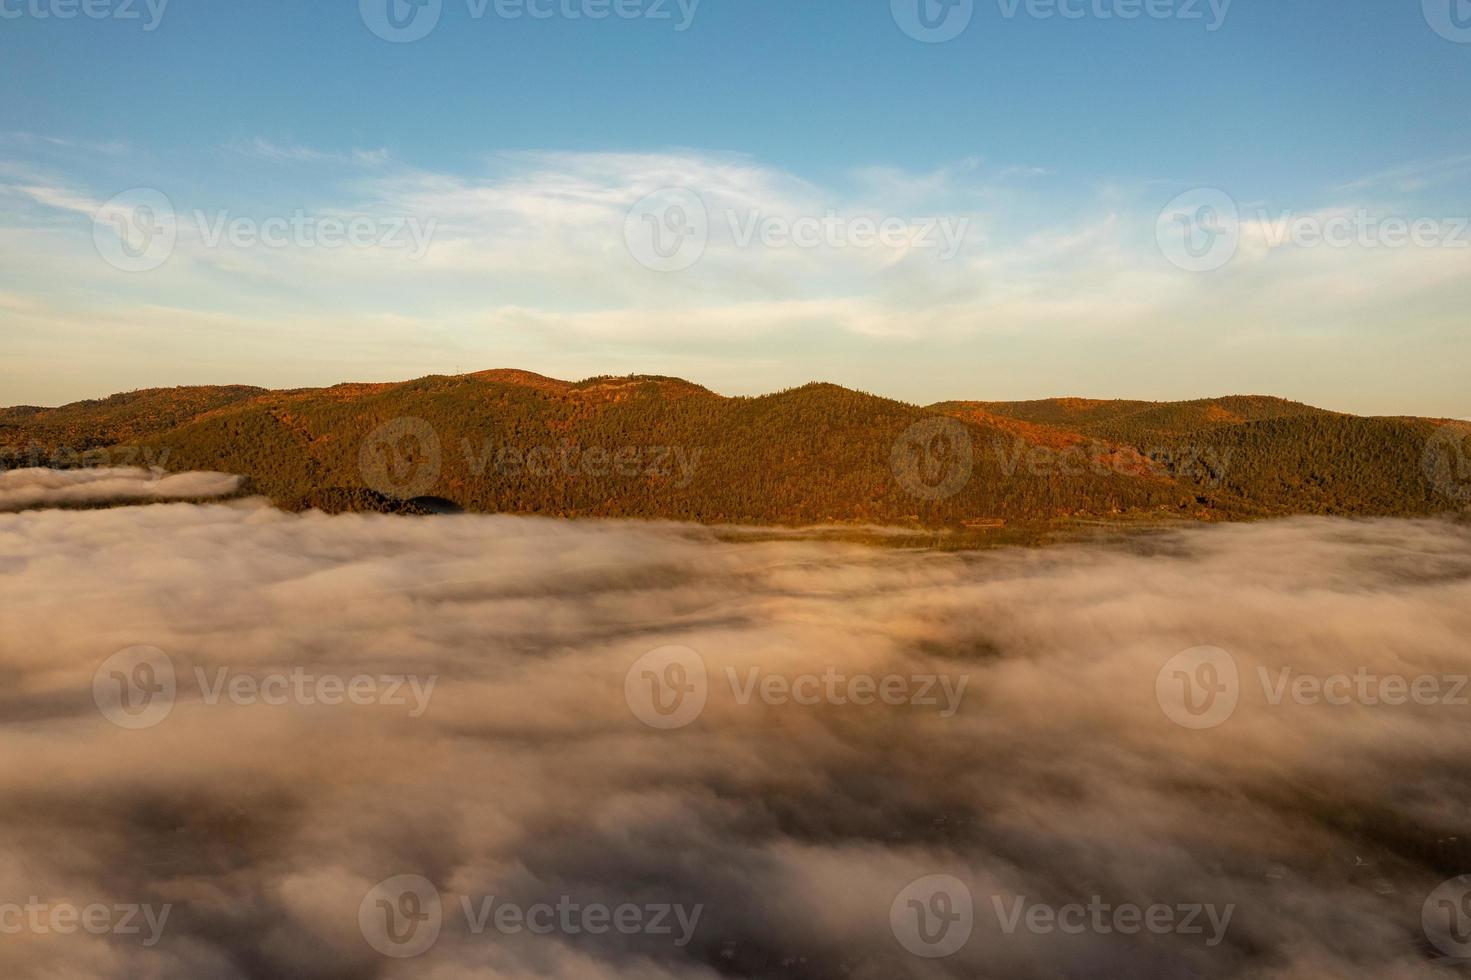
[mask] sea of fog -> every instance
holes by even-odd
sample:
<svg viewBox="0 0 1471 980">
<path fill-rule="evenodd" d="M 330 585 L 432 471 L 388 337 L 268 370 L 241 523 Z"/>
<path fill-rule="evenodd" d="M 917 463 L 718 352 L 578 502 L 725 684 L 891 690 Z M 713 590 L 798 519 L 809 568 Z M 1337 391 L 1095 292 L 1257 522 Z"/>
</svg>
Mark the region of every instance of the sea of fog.
<svg viewBox="0 0 1471 980">
<path fill-rule="evenodd" d="M 943 555 L 799 538 L 739 543 L 691 526 L 470 516 L 419 518 L 281 513 L 256 500 L 0 513 L 0 976 L 75 978 L 803 978 L 1401 978 L 1462 976 L 1471 938 L 1471 780 L 1471 528 L 1453 522 L 1304 519 L 1154 533 L 1117 543 Z M 34 506 L 65 486 L 0 488 Z M 232 490 L 191 476 L 187 496 Z"/>
</svg>

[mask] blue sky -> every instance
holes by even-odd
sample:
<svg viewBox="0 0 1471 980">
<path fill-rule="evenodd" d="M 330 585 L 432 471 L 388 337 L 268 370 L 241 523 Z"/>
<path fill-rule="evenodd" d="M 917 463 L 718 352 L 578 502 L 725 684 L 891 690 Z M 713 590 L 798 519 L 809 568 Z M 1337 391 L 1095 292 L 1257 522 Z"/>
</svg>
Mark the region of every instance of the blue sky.
<svg viewBox="0 0 1471 980">
<path fill-rule="evenodd" d="M 1265 391 L 1359 412 L 1471 415 L 1463 378 L 1471 343 L 1471 236 L 1455 226 L 1471 209 L 1471 12 L 1466 1 L 1149 0 L 1158 16 L 1119 17 L 1132 0 L 1060 0 L 1076 17 L 1044 16 L 1047 1 L 975 0 L 968 24 L 952 41 L 925 44 L 902 30 L 906 0 L 620 0 L 634 16 L 569 19 L 599 0 L 543 0 L 552 17 L 474 15 L 473 0 L 443 0 L 436 27 L 420 40 L 393 44 L 370 31 L 374 1 L 314 3 L 88 0 L 108 16 L 59 18 L 71 0 L 0 0 L 0 321 L 11 351 L 0 368 L 0 403 L 52 403 L 140 386 L 235 381 L 280 387 L 515 365 L 562 376 L 633 372 L 680 374 L 735 395 L 822 378 L 916 401 L 1080 395 L 1168 398 Z M 660 272 L 630 259 L 626 218 L 636 201 L 667 187 L 691 189 L 710 216 L 709 245 L 691 268 Z M 1240 210 L 1240 245 L 1224 268 L 1190 271 L 1164 260 L 1156 222 L 1167 202 L 1195 188 L 1221 189 Z M 431 227 L 424 249 L 211 241 L 216 220 L 292 219 L 312 225 L 328 216 Z M 100 257 L 95 231 L 118 216 L 114 195 L 140 188 L 162 192 L 180 227 L 165 264 L 145 271 L 119 270 Z M 738 240 L 748 221 L 794 224 L 832 216 L 846 232 L 855 220 L 905 222 L 912 240 L 878 247 Z M 1350 248 L 1283 242 L 1273 220 L 1358 216 L 1371 229 Z M 1385 246 L 1384 220 L 1438 222 L 1421 246 Z M 964 223 L 960 248 L 931 247 L 920 235 L 929 220 Z"/>
</svg>

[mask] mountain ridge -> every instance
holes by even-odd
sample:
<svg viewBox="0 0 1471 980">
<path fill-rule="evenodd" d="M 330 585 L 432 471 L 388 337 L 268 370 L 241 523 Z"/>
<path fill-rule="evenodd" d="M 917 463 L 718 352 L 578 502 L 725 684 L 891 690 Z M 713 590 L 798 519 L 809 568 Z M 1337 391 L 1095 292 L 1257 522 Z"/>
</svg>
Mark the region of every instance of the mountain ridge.
<svg viewBox="0 0 1471 980">
<path fill-rule="evenodd" d="M 566 517 L 645 517 L 735 524 L 892 523 L 929 527 L 973 527 L 1142 517 L 1227 520 L 1295 513 L 1421 515 L 1458 509 L 1460 501 L 1438 490 L 1422 465 L 1427 444 L 1445 420 L 1355 416 L 1272 396 L 1232 395 L 1176 402 L 1064 397 L 1023 401 L 942 401 L 924 407 L 820 381 L 757 396 L 726 396 L 680 378 L 652 375 L 606 376 L 568 382 L 512 367 L 458 375 L 432 375 L 407 381 L 275 390 L 239 385 L 144 389 L 47 409 L 28 405 L 0 409 L 0 469 L 26 465 L 94 465 L 127 452 L 166 469 L 216 469 L 245 475 L 252 490 L 292 509 L 415 511 L 404 502 L 421 496 L 472 511 L 543 514 Z M 416 467 L 433 467 L 432 481 L 398 479 Z"/>
</svg>

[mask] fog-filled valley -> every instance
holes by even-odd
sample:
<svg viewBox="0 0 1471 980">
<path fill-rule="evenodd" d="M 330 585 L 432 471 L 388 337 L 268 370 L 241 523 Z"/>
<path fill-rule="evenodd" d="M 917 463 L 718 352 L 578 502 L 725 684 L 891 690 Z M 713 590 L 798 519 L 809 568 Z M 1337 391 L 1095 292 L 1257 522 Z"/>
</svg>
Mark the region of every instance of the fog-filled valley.
<svg viewBox="0 0 1471 980">
<path fill-rule="evenodd" d="M 283 513 L 256 499 L 0 514 L 0 904 L 0 927 L 40 914 L 42 926 L 0 940 L 0 971 L 9 976 L 574 978 L 1203 977 L 1439 977 L 1467 937 L 1456 877 L 1470 871 L 1471 736 L 1464 684 L 1471 617 L 1471 528 L 1454 521 L 1304 519 L 1141 533 L 1111 543 L 947 554 L 674 524 Z M 86 929 L 88 906 L 116 925 L 132 906 L 136 929 Z M 47 917 L 58 906 L 84 910 L 69 932 Z"/>
</svg>

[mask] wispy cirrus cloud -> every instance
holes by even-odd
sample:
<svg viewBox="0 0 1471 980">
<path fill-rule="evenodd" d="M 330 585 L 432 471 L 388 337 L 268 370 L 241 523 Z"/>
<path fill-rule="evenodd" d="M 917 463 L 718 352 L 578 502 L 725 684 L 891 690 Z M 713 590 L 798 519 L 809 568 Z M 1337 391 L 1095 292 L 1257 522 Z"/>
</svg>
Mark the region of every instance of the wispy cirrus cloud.
<svg viewBox="0 0 1471 980">
<path fill-rule="evenodd" d="M 1374 190 L 1385 190 L 1401 193 L 1411 193 L 1442 183 L 1471 175 L 1471 153 L 1449 157 L 1419 161 L 1376 173 L 1332 187 L 1334 192 L 1354 192 Z"/>
<path fill-rule="evenodd" d="M 46 349 L 44 329 L 80 336 L 121 320 L 170 324 L 165 343 L 185 363 L 206 363 L 217 354 L 221 324 L 231 323 L 230 346 L 265 373 L 281 328 L 299 335 L 297 350 L 331 382 L 343 351 L 359 346 L 350 324 L 395 317 L 443 352 L 358 367 L 379 378 L 506 360 L 515 351 L 549 372 L 596 374 L 615 363 L 660 373 L 718 358 L 727 390 L 750 393 L 832 372 L 784 364 L 797 350 L 845 367 L 838 380 L 882 391 L 894 343 L 925 365 L 897 395 L 921 400 L 994 394 L 1040 396 L 1062 390 L 1171 397 L 1237 389 L 1250 364 L 1282 364 L 1282 377 L 1313 378 L 1317 358 L 1292 338 L 1339 337 L 1339 365 L 1355 382 L 1351 392 L 1279 391 L 1349 409 L 1360 393 L 1382 385 L 1387 351 L 1397 348 L 1417 391 L 1435 390 L 1448 403 L 1457 389 L 1446 368 L 1461 352 L 1446 328 L 1471 301 L 1462 252 L 1452 249 L 1300 248 L 1274 240 L 1273 217 L 1289 204 L 1318 223 L 1355 208 L 1357 195 L 1347 190 L 1306 202 L 1242 203 L 1241 245 L 1230 264 L 1206 276 L 1182 272 L 1167 262 L 1154 238 L 1158 207 L 1177 188 L 1168 182 L 1116 181 L 1082 189 L 1036 167 L 968 159 L 920 172 L 872 166 L 817 182 L 747 155 L 688 150 L 642 153 L 548 151 L 493 154 L 472 170 L 449 172 L 411 167 L 386 151 L 327 150 L 260 139 L 226 148 L 303 174 L 288 194 L 272 181 L 224 195 L 175 174 L 148 178 L 169 194 L 178 217 L 178 239 L 166 264 L 142 275 L 122 274 L 98 259 L 91 220 L 114 183 L 93 185 L 60 168 L 15 154 L 0 164 L 0 189 L 26 206 L 0 220 L 0 253 L 27 273 L 0 286 L 51 311 L 22 322 L 32 351 Z M 709 238 L 697 262 L 674 274 L 646 269 L 630 246 L 630 207 L 670 186 L 692 190 L 709 217 Z M 306 223 L 365 219 L 384 229 L 410 220 L 431 231 L 421 257 L 404 248 L 238 245 L 219 233 L 229 219 L 292 219 L 298 212 Z M 906 239 L 863 247 L 821 240 L 813 247 L 765 237 L 767 226 L 925 221 L 942 246 L 953 232 L 953 254 Z M 1128 351 L 1144 344 L 1164 363 L 1191 363 L 1188 375 L 1143 373 Z M 1048 363 L 1048 389 L 1010 389 L 1022 364 Z M 1421 204 L 1380 193 L 1375 208 L 1412 215 Z M 1464 414 L 1453 404 L 1434 404 L 1425 414 Z M 77 395 L 130 385 L 100 381 Z M 1402 402 L 1373 408 L 1415 412 Z"/>
<path fill-rule="evenodd" d="M 25 197 L 36 203 L 47 207 L 89 216 L 95 215 L 103 206 L 103 200 L 87 195 L 83 192 L 68 186 L 47 183 L 18 182 L 0 184 L 0 192 L 7 192 Z"/>
<path fill-rule="evenodd" d="M 90 140 L 65 138 L 22 131 L 7 131 L 0 134 L 0 145 L 7 144 L 24 148 L 45 148 L 67 151 L 80 151 L 110 155 L 119 155 L 129 152 L 131 144 L 122 140 Z"/>
<path fill-rule="evenodd" d="M 319 163 L 349 163 L 365 166 L 377 166 L 388 162 L 390 158 L 388 151 L 383 148 L 370 149 L 326 150 L 298 144 L 277 142 L 261 137 L 257 137 L 248 141 L 227 143 L 223 148 L 228 152 L 278 163 L 314 164 Z"/>
</svg>

